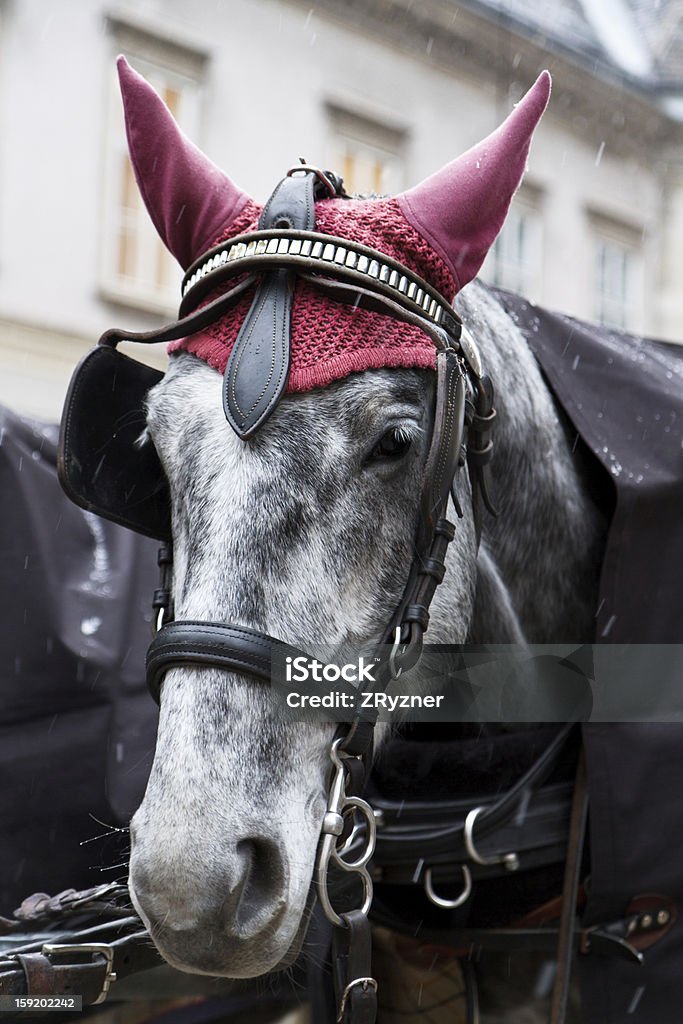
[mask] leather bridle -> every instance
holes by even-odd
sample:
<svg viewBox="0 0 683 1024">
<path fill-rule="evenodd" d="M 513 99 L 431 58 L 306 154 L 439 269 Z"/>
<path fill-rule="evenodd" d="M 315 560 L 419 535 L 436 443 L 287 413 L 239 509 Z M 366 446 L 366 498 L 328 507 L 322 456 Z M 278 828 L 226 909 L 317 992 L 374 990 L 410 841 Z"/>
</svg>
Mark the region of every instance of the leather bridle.
<svg viewBox="0 0 683 1024">
<path fill-rule="evenodd" d="M 205 295 L 246 271 L 265 274 L 226 368 L 223 394 L 226 417 L 240 436 L 249 438 L 271 413 L 283 391 L 267 390 L 250 417 L 243 415 L 240 390 L 250 352 L 241 344 L 248 331 L 258 331 L 260 316 L 267 324 L 286 322 L 291 292 L 287 276 L 294 273 L 334 299 L 376 311 L 421 328 L 433 341 L 436 352 L 436 401 L 432 437 L 424 471 L 413 558 L 403 596 L 383 633 L 376 686 L 382 688 L 419 662 L 432 599 L 444 575 L 446 552 L 456 530 L 445 515 L 457 472 L 468 461 L 476 500 L 475 513 L 479 532 L 479 500 L 491 508 L 485 472 L 492 450 L 491 432 L 495 417 L 491 382 L 483 374 L 477 350 L 449 303 L 416 274 L 373 249 L 312 231 L 312 195 L 320 178 L 316 171 L 298 171 L 296 177 L 288 176 L 279 184 L 266 207 L 259 230 L 234 238 L 203 255 L 188 271 L 184 281 L 181 315 L 194 308 Z M 333 773 L 316 866 L 318 896 L 335 934 L 335 976 L 339 1021 L 360 1024 L 375 1019 L 377 986 L 371 974 L 368 913 L 372 902 L 372 883 L 366 867 L 374 850 L 374 815 L 361 796 L 367 760 L 373 742 L 374 718 L 357 716 L 349 725 L 338 728 L 331 751 Z M 208 665 L 268 680 L 273 651 L 282 641 L 254 629 L 220 623 L 164 621 L 149 649 L 147 665 L 149 687 L 158 701 L 164 673 L 173 666 L 192 664 Z M 330 863 L 361 880 L 364 900 L 358 910 L 337 914 L 326 886 Z M 357 812 L 365 818 L 365 849 L 348 860 L 345 856 Z M 287 354 L 275 351 L 269 380 L 283 379 L 282 366 Z M 229 292 L 211 305 L 221 310 L 235 292 Z M 305 212 L 303 225 L 296 219 L 302 208 Z"/>
</svg>

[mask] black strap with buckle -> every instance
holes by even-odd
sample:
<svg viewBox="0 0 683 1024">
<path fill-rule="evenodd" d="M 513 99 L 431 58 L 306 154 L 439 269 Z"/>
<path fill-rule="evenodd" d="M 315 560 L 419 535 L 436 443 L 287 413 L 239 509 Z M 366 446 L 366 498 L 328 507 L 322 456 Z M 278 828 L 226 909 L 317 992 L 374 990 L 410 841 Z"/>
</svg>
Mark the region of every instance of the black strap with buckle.
<svg viewBox="0 0 683 1024">
<path fill-rule="evenodd" d="M 371 928 L 367 916 L 359 909 L 340 915 L 345 927 L 333 929 L 334 976 L 337 1005 L 337 1024 L 374 1024 L 377 1011 L 377 982 L 371 975 Z"/>
<path fill-rule="evenodd" d="M 129 917 L 78 931 L 55 932 L 47 942 L 44 935 L 38 940 L 25 942 L 0 955 L 0 995 L 18 996 L 81 995 L 85 1006 L 98 1004 L 106 999 L 114 982 L 132 974 L 164 964 L 138 916 Z"/>
</svg>

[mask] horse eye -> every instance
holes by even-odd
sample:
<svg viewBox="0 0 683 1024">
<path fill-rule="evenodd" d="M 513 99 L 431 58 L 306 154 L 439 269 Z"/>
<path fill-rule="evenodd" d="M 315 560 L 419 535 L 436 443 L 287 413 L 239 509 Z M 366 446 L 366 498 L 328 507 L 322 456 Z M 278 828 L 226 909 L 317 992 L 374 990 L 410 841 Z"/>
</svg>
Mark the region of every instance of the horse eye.
<svg viewBox="0 0 683 1024">
<path fill-rule="evenodd" d="M 395 428 L 388 431 L 384 434 L 370 454 L 370 460 L 381 459 L 397 459 L 405 455 L 411 446 L 411 439 L 405 432 L 400 429 Z"/>
</svg>

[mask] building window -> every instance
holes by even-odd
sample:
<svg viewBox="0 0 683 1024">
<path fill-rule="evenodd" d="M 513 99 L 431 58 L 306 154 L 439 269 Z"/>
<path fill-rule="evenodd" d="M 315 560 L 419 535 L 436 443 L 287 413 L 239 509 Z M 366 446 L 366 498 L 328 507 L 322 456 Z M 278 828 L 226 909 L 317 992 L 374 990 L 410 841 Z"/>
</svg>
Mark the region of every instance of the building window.
<svg viewBox="0 0 683 1024">
<path fill-rule="evenodd" d="M 594 317 L 600 323 L 612 327 L 633 330 L 639 330 L 642 310 L 641 293 L 641 272 L 639 251 L 632 246 L 613 239 L 598 237 L 595 242 L 595 274 Z"/>
<path fill-rule="evenodd" d="M 351 112 L 330 103 L 328 107 L 329 126 L 328 167 L 343 177 L 346 190 L 350 193 L 386 195 L 398 193 L 404 185 L 404 160 L 405 131 Z"/>
<path fill-rule="evenodd" d="M 539 301 L 542 297 L 542 222 L 540 212 L 540 194 L 536 195 L 534 190 L 526 187 L 516 195 L 500 234 L 488 254 L 481 271 L 482 278 L 493 285 L 524 296 L 533 301 Z"/>
<path fill-rule="evenodd" d="M 128 155 L 125 128 L 118 79 L 115 72 L 111 75 L 105 151 L 105 177 L 101 266 L 101 289 L 105 298 L 167 316 L 177 308 L 182 271 L 159 238 L 141 199 Z M 131 48 L 128 32 L 123 47 L 117 35 L 115 49 L 124 52 L 130 64 L 149 81 L 163 99 L 178 123 L 189 137 L 196 138 L 198 133 L 200 85 L 199 75 L 188 72 L 187 59 L 178 67 L 171 49 L 168 63 L 163 63 L 163 47 L 157 40 L 150 57 L 141 55 L 141 51 L 150 52 L 144 38 Z"/>
</svg>

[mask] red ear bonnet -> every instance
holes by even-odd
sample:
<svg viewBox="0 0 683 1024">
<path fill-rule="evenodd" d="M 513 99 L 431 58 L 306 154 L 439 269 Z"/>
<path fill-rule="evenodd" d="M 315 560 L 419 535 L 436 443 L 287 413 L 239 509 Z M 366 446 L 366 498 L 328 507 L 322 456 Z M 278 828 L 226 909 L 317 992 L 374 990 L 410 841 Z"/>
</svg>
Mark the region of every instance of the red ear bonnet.
<svg viewBox="0 0 683 1024">
<path fill-rule="evenodd" d="M 367 245 L 401 262 L 420 275 L 449 300 L 476 275 L 502 226 L 511 201 L 523 175 L 533 133 L 548 103 L 551 77 L 545 71 L 505 121 L 492 135 L 415 187 L 393 198 L 360 200 L 327 199 L 316 202 L 316 230 Z M 185 137 L 153 88 L 120 57 L 118 66 L 131 159 L 141 194 L 160 236 L 184 269 L 211 247 L 245 231 L 255 230 L 261 209 Z M 399 323 L 383 315 L 346 306 L 322 296 L 312 285 L 298 282 L 291 315 L 291 363 L 288 391 L 303 391 L 326 385 L 355 371 L 381 367 L 434 367 L 434 343 L 417 327 Z M 170 345 L 170 350 L 188 350 L 223 373 L 236 337 L 254 296 L 248 292 L 227 316 L 203 332 Z"/>
</svg>

